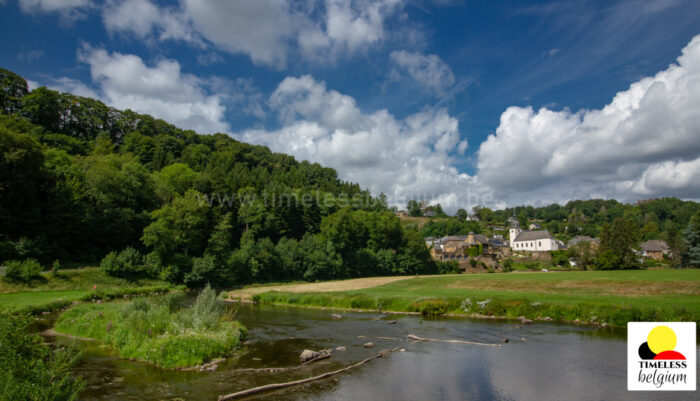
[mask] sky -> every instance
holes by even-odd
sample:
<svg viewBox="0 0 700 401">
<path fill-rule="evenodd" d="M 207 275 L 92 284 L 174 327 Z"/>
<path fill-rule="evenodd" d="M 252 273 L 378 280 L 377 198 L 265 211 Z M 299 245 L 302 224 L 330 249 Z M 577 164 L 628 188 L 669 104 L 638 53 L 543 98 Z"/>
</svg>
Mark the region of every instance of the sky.
<svg viewBox="0 0 700 401">
<path fill-rule="evenodd" d="M 614 198 L 624 202 L 666 196 L 700 200 L 700 3 L 696 0 L 578 0 L 574 1 L 378 0 L 185 0 L 165 2 L 154 0 L 0 0 L 0 65 L 27 78 L 31 88 L 41 86 L 100 99 L 111 106 L 146 113 L 203 134 L 222 132 L 241 140 L 337 169 L 340 178 L 389 197 L 390 203 L 402 206 L 411 198 L 439 202 L 448 211 L 480 205 L 497 208 L 526 204 L 538 206 L 575 199 Z"/>
</svg>

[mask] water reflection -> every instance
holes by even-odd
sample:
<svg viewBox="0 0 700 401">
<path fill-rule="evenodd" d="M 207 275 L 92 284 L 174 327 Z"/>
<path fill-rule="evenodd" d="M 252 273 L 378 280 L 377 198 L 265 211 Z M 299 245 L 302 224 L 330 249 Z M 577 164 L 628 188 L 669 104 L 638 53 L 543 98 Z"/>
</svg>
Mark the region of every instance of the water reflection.
<svg viewBox="0 0 700 401">
<path fill-rule="evenodd" d="M 451 318 L 441 319 L 425 319 L 418 316 L 391 316 L 397 324 L 388 324 L 379 313 L 341 313 L 342 318 L 334 319 L 330 311 L 262 306 L 242 305 L 237 316 L 249 329 L 249 341 L 215 373 L 181 372 L 160 369 L 146 364 L 122 360 L 95 346 L 88 346 L 78 371 L 85 376 L 89 385 L 80 398 L 87 400 L 214 400 L 220 395 L 266 384 L 301 379 L 343 367 L 388 348 L 405 347 L 406 352 L 396 352 L 385 358 L 380 358 L 352 372 L 314 383 L 259 395 L 247 399 L 302 400 L 627 400 L 697 400 L 697 393 L 632 393 L 626 391 L 626 346 L 624 330 L 607 330 L 552 324 L 538 324 L 520 327 L 511 322 Z M 334 352 L 333 358 L 284 373 L 240 373 L 234 369 L 295 366 L 302 349 L 333 349 L 338 346 L 347 346 L 347 352 Z M 377 337 L 405 338 L 409 334 L 432 338 L 457 339 L 489 343 L 501 342 L 507 337 L 510 341 L 499 348 L 447 343 L 411 343 L 400 340 L 381 340 Z M 364 349 L 365 342 L 375 342 L 375 349 Z"/>
</svg>

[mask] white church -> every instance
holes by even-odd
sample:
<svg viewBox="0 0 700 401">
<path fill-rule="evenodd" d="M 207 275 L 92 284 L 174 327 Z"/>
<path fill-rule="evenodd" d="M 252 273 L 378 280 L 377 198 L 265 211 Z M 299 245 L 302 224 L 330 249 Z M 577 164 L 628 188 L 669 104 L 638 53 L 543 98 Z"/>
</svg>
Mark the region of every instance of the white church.
<svg viewBox="0 0 700 401">
<path fill-rule="evenodd" d="M 520 229 L 518 221 L 515 219 L 511 219 L 511 227 L 509 231 L 509 238 L 510 246 L 512 251 L 534 251 L 532 252 L 559 250 L 559 245 L 556 239 L 546 230 L 529 231 Z"/>
</svg>

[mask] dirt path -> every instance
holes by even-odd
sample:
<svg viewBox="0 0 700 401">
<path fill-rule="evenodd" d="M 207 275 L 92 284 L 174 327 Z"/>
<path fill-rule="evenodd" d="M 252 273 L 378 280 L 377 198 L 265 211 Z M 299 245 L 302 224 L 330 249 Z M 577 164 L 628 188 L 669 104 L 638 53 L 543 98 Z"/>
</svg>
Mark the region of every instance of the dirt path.
<svg viewBox="0 0 700 401">
<path fill-rule="evenodd" d="M 240 298 L 243 301 L 250 301 L 253 295 L 269 291 L 290 292 L 324 292 L 345 291 L 363 289 L 377 286 L 401 280 L 414 278 L 411 276 L 395 276 L 393 277 L 374 277 L 335 281 L 314 283 L 279 285 L 245 288 L 229 292 L 229 298 L 236 299 Z"/>
</svg>

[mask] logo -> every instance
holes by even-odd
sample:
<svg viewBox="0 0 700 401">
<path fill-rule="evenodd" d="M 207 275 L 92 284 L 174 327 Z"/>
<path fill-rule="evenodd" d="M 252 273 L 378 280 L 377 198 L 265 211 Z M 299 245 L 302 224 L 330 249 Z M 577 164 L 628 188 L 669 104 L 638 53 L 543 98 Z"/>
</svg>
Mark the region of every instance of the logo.
<svg viewBox="0 0 700 401">
<path fill-rule="evenodd" d="M 674 391 L 685 390 L 694 391 L 696 387 L 696 326 L 694 322 L 689 323 L 683 322 L 629 322 L 628 327 L 628 390 L 657 391 Z"/>
</svg>

